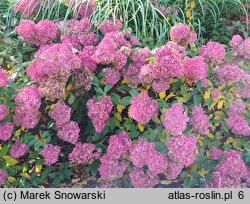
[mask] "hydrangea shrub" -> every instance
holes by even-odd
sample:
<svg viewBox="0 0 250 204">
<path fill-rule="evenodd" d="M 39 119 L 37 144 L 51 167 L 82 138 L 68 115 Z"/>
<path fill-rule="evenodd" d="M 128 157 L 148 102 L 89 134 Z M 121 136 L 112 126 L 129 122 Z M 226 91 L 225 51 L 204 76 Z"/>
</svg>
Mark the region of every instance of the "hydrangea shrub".
<svg viewBox="0 0 250 204">
<path fill-rule="evenodd" d="M 249 185 L 250 144 L 249 85 L 249 39 L 244 39 L 239 36 L 234 36 L 229 47 L 212 41 L 199 48 L 194 44 L 198 36 L 185 25 L 179 24 L 173 27 L 170 33 L 172 39 L 164 45 L 151 50 L 146 47 L 140 47 L 139 40 L 126 31 L 119 20 L 111 21 L 107 20 L 101 26 L 97 21 L 93 26 L 86 17 L 79 20 L 74 19 L 63 22 L 40 21 L 36 23 L 28 20 L 22 20 L 16 28 L 17 33 L 25 39 L 24 43 L 33 43 L 35 48 L 34 57 L 24 68 L 28 81 L 19 85 L 17 79 L 13 79 L 10 72 L 0 69 L 0 183 L 5 187 L 39 186 L 53 180 L 55 185 L 85 170 L 90 174 L 101 178 L 101 182 L 113 185 L 116 180 L 124 180 L 127 187 L 153 187 L 158 185 L 162 178 L 174 181 L 181 181 L 185 187 L 244 187 Z M 63 23 L 66 29 L 62 29 Z"/>
</svg>

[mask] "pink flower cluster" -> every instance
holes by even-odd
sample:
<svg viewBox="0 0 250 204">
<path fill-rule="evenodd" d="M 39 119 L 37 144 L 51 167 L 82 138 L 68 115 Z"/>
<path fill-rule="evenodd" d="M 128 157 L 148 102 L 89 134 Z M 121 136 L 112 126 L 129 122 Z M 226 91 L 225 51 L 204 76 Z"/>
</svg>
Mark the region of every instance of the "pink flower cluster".
<svg viewBox="0 0 250 204">
<path fill-rule="evenodd" d="M 167 44 L 160 47 L 156 49 L 155 56 L 155 62 L 153 62 L 154 65 L 151 70 L 153 75 L 154 79 L 162 79 L 160 78 L 169 79 L 175 77 L 180 77 L 184 75 L 184 71 L 182 65 L 182 61 L 185 54 L 185 49 L 179 46 L 175 43 L 170 41 Z"/>
<path fill-rule="evenodd" d="M 59 127 L 63 126 L 65 124 L 70 121 L 71 113 L 71 109 L 68 105 L 67 106 L 63 100 L 62 102 L 58 102 L 53 108 L 53 109 L 49 111 L 49 115 L 52 119 L 56 121 L 56 126 Z"/>
<path fill-rule="evenodd" d="M 177 136 L 167 139 L 166 143 L 169 153 L 169 157 L 174 161 L 186 167 L 191 165 L 197 157 L 198 155 L 198 149 L 196 145 L 197 140 L 196 140 L 195 136 L 191 135 L 192 134 L 186 135 L 182 134 L 182 135 Z"/>
<path fill-rule="evenodd" d="M 200 134 L 208 134 L 209 132 L 209 118 L 205 113 L 205 112 L 201 107 L 197 106 L 195 106 L 192 111 L 192 116 L 190 120 L 190 124 L 193 126 L 193 130 L 199 133 Z"/>
<path fill-rule="evenodd" d="M 240 35 L 234 35 L 231 40 L 230 43 L 231 46 L 233 46 L 233 48 L 238 48 L 243 44 L 244 40 Z"/>
<path fill-rule="evenodd" d="M 210 154 L 209 159 L 214 160 L 218 160 L 223 154 L 223 152 L 220 148 L 216 147 L 212 147 L 210 151 Z"/>
<path fill-rule="evenodd" d="M 0 186 L 8 177 L 8 172 L 6 170 L 0 169 Z"/>
<path fill-rule="evenodd" d="M 156 79 L 158 80 L 154 80 L 152 84 L 152 88 L 158 93 L 162 92 L 163 91 L 168 90 L 170 88 L 170 84 L 168 80 L 160 80 Z"/>
<path fill-rule="evenodd" d="M 211 41 L 212 42 L 209 42 L 205 45 L 200 48 L 199 51 L 199 55 L 201 55 L 204 59 L 206 63 L 213 65 L 217 65 L 223 62 L 225 58 L 226 53 L 224 47 L 219 43 Z"/>
<path fill-rule="evenodd" d="M 15 114 L 13 119 L 15 125 L 20 126 L 22 125 L 26 127 L 31 129 L 35 127 L 38 124 L 39 120 L 39 111 L 41 104 L 41 94 L 38 89 L 35 85 L 30 85 L 20 89 L 15 99 L 16 107 L 14 110 Z"/>
<path fill-rule="evenodd" d="M 60 41 L 65 45 L 67 45 L 70 49 L 73 48 L 78 49 L 76 50 L 81 50 L 82 48 L 82 46 L 80 42 L 79 41 L 78 37 L 74 35 L 64 34 L 63 33 L 60 37 Z"/>
<path fill-rule="evenodd" d="M 74 19 L 65 21 L 59 21 L 57 24 L 58 28 L 60 29 L 61 33 L 65 33 L 61 36 L 60 40 L 70 48 L 74 48 L 78 50 L 82 50 L 82 46 L 92 46 L 96 45 L 99 41 L 99 37 L 93 32 L 91 28 L 89 19 L 87 18 L 82 18 L 84 19 L 78 21 Z"/>
<path fill-rule="evenodd" d="M 38 46 L 48 44 L 46 43 L 50 43 L 56 38 L 58 31 L 58 29 L 55 23 L 49 20 L 43 20 L 39 21 L 36 25 L 33 21 L 27 20 L 22 20 L 18 26 L 16 28 L 17 33 L 22 37 L 24 38 L 30 43 L 34 44 Z"/>
<path fill-rule="evenodd" d="M 157 151 L 154 142 L 148 142 L 140 137 L 137 144 L 132 144 L 132 141 L 128 138 L 128 134 L 126 132 L 122 132 L 118 135 L 114 135 L 110 137 L 109 144 L 106 154 L 100 158 L 101 164 L 99 170 L 102 178 L 111 180 L 114 179 L 121 178 L 125 172 L 128 168 L 130 161 L 133 165 L 133 168 L 129 175 L 131 182 L 134 187 L 152 187 L 159 182 L 158 174 L 164 173 L 168 166 L 167 161 L 168 161 L 167 157 L 163 154 Z M 144 171 L 144 166 L 147 166 L 148 168 L 147 172 Z M 130 154 L 130 159 L 127 158 Z"/>
<path fill-rule="evenodd" d="M 117 31 L 119 32 L 123 27 L 123 25 L 121 21 L 117 19 L 113 20 L 115 21 L 107 20 L 105 20 L 99 28 L 103 35 L 104 35 L 111 32 Z"/>
<path fill-rule="evenodd" d="M 53 45 L 48 45 L 44 47 L 40 48 L 36 54 L 36 58 L 32 61 L 26 72 L 32 79 L 40 84 L 39 88 L 43 94 L 43 96 L 47 98 L 47 100 L 53 101 L 60 98 L 64 96 L 65 92 L 65 88 L 67 81 L 71 74 L 71 72 L 79 68 L 81 63 L 80 58 L 76 55 L 72 53 L 72 50 L 63 44 L 51 44 Z"/>
<path fill-rule="evenodd" d="M 241 153 L 234 150 L 229 150 L 224 153 L 225 159 L 220 162 L 216 167 L 211 177 L 210 183 L 208 183 L 207 187 L 219 188 L 232 187 L 234 188 L 243 186 L 242 185 L 241 177 L 242 178 L 246 177 L 247 172 L 247 167 L 243 160 L 239 157 L 241 157 Z"/>
<path fill-rule="evenodd" d="M 121 70 L 125 65 L 127 60 L 127 56 L 122 52 L 122 47 L 129 47 L 131 46 L 130 42 L 125 39 L 125 37 L 124 33 L 118 32 L 109 32 L 111 33 L 107 33 L 97 47 L 94 55 L 92 55 L 92 60 L 93 60 L 98 64 L 102 64 L 111 65 L 115 67 L 116 69 Z"/>
<path fill-rule="evenodd" d="M 244 117 L 245 116 L 240 115 L 236 114 L 238 115 L 230 116 L 229 117 L 226 121 L 226 123 L 230 129 L 231 129 L 233 133 L 238 134 L 244 136 L 249 136 L 250 134 L 250 128 L 247 121 Z"/>
<path fill-rule="evenodd" d="M 0 104 L 0 121 L 6 118 L 7 115 L 9 111 L 9 108 L 7 106 Z"/>
<path fill-rule="evenodd" d="M 9 79 L 4 70 L 4 69 L 1 68 L 1 65 L 0 68 L 0 87 L 6 86 L 9 82 Z"/>
<path fill-rule="evenodd" d="M 120 135 L 114 135 L 110 136 L 109 141 L 109 145 L 106 153 L 112 157 L 116 159 L 119 159 L 124 157 L 129 150 L 132 145 L 132 141 L 128 138 L 128 134 L 125 132 L 123 131 L 118 134 Z"/>
<path fill-rule="evenodd" d="M 118 160 L 114 158 L 110 155 L 108 154 L 104 154 L 100 159 L 101 164 L 99 169 L 98 169 L 102 178 L 105 179 L 111 180 L 119 178 L 123 178 L 122 177 L 128 166 L 127 162 L 122 160 Z"/>
<path fill-rule="evenodd" d="M 158 177 L 155 173 L 148 171 L 146 173 L 141 169 L 134 168 L 130 174 L 129 175 L 131 182 L 132 185 L 136 188 L 150 188 L 154 186 L 160 182 L 158 181 L 160 181 Z"/>
<path fill-rule="evenodd" d="M 164 126 L 166 131 L 175 136 L 182 134 L 182 130 L 183 132 L 185 130 L 187 126 L 187 121 L 188 123 L 189 119 L 186 112 L 184 112 L 184 110 L 181 104 L 177 103 L 175 104 L 174 104 L 168 109 L 165 112 L 162 122 Z"/>
<path fill-rule="evenodd" d="M 145 139 L 139 138 L 138 143 L 133 145 L 130 150 L 130 157 L 132 162 L 135 167 L 139 168 L 143 168 L 144 165 L 148 166 L 148 171 L 149 171 L 155 174 L 160 174 L 165 172 L 168 166 L 167 159 L 167 157 L 162 153 L 158 152 L 154 149 L 156 149 L 154 142 L 147 142 Z"/>
<path fill-rule="evenodd" d="M 116 70 L 112 68 L 106 68 L 104 69 L 103 70 L 103 71 L 105 74 L 104 80 L 108 83 L 112 85 L 114 85 L 120 80 L 121 76 L 121 74 Z"/>
<path fill-rule="evenodd" d="M 110 137 L 109 142 L 109 146 L 108 146 L 106 154 L 101 157 L 100 160 L 101 162 L 99 170 L 101 177 L 105 179 L 111 179 L 109 180 L 120 178 L 122 177 L 128 166 L 127 162 L 122 160 L 122 158 L 126 155 L 130 148 L 132 144 L 132 141 L 128 138 L 128 134 L 125 132 L 120 132 L 119 135 L 114 135 Z"/>
<path fill-rule="evenodd" d="M 89 164 L 93 163 L 95 159 L 99 159 L 100 158 L 101 150 L 99 147 L 97 150 L 94 144 L 84 143 L 80 143 L 80 142 L 76 144 L 76 145 L 72 151 L 69 155 L 68 157 L 70 161 L 71 161 L 78 164 Z"/>
<path fill-rule="evenodd" d="M 239 115 L 243 114 L 246 110 L 246 107 L 244 101 L 241 99 L 236 99 L 234 100 L 230 100 L 229 103 L 229 108 L 227 113 L 230 117 L 230 115 L 234 115 L 239 114 Z"/>
<path fill-rule="evenodd" d="M 151 53 L 149 48 L 145 47 L 145 48 L 138 49 L 133 51 L 130 58 L 131 58 L 132 62 L 131 63 L 128 67 L 124 74 L 124 77 L 131 81 L 131 82 L 135 84 L 141 82 L 148 82 L 144 80 L 143 80 L 145 73 L 142 72 L 141 76 L 140 78 L 140 73 L 143 66 L 148 64 L 147 58 L 149 58 L 151 57 Z"/>
<path fill-rule="evenodd" d="M 242 69 L 235 65 L 231 64 L 228 62 L 227 62 L 223 65 L 215 69 L 215 71 L 219 78 L 221 82 L 221 83 L 234 82 L 232 83 L 240 81 L 244 73 L 244 71 Z"/>
<path fill-rule="evenodd" d="M 99 170 L 101 177 L 107 180 L 117 179 L 122 177 L 126 171 L 129 174 L 130 180 L 134 187 L 147 188 L 152 187 L 159 183 L 159 174 L 164 174 L 169 179 L 176 179 L 181 172 L 184 166 L 188 166 L 192 164 L 197 155 L 196 138 L 191 135 L 183 135 L 176 137 L 175 141 L 171 141 L 172 139 L 168 141 L 170 153 L 169 154 L 170 158 L 162 153 L 157 151 L 154 142 L 149 142 L 143 138 L 139 137 L 137 144 L 132 144 L 132 141 L 128 138 L 128 134 L 125 132 L 121 132 L 118 136 L 114 135 L 110 137 L 109 143 L 106 154 L 101 157 L 101 164 Z M 177 154 L 180 156 L 173 157 Z M 132 169 L 127 167 L 133 167 Z"/>
<path fill-rule="evenodd" d="M 51 44 L 53 45 L 49 46 L 42 50 L 39 50 L 36 54 L 36 58 L 32 61 L 30 65 L 27 69 L 27 73 L 31 78 L 33 80 L 39 83 L 54 75 L 63 70 L 66 74 L 66 78 L 67 80 L 70 75 L 70 71 L 76 69 L 80 67 L 80 59 L 75 55 L 72 52 L 66 45 L 62 44 Z"/>
<path fill-rule="evenodd" d="M 92 56 L 95 52 L 96 51 L 96 47 L 94 46 L 85 46 L 81 52 L 80 52 L 78 56 L 80 57 L 81 61 L 81 66 L 94 72 L 96 70 L 97 66 L 96 62 L 92 60 Z"/>
<path fill-rule="evenodd" d="M 230 40 L 230 44 L 231 44 L 233 48 L 233 52 L 232 53 L 234 57 L 238 58 L 242 58 L 249 61 L 250 59 L 250 39 L 249 37 L 244 40 L 241 36 L 237 35 L 234 35 L 231 41 Z"/>
<path fill-rule="evenodd" d="M 23 143 L 18 140 L 16 140 L 14 144 L 11 145 L 10 154 L 11 156 L 15 158 L 19 158 L 25 155 L 29 150 L 29 146 L 27 144 Z"/>
<path fill-rule="evenodd" d="M 185 46 L 190 43 L 194 43 L 197 39 L 197 34 L 195 32 L 191 31 L 189 27 L 186 25 L 182 24 L 178 24 L 176 25 L 175 25 L 171 28 L 170 33 L 171 40 L 177 43 L 182 46 Z"/>
<path fill-rule="evenodd" d="M 250 128 L 247 121 L 244 116 L 245 108 L 244 102 L 240 99 L 236 99 L 235 101 L 231 101 L 229 105 L 229 109 L 227 113 L 228 115 L 228 119 L 227 117 L 226 123 L 233 133 L 238 134 L 244 136 L 249 136 L 250 134 Z"/>
<path fill-rule="evenodd" d="M 184 76 L 184 70 L 182 64 L 183 59 L 185 55 L 185 48 L 178 45 L 174 42 L 169 41 L 167 44 L 157 48 L 155 52 L 155 56 L 154 57 L 155 59 L 148 64 L 142 67 L 142 68 L 139 75 L 141 80 L 145 82 L 150 83 L 152 79 L 156 81 L 153 83 L 153 87 L 155 87 L 155 91 L 160 92 L 164 91 L 170 87 L 168 82 L 171 78 Z M 151 74 L 151 77 L 147 76 Z M 147 80 L 149 81 L 145 81 L 145 77 Z"/>
<path fill-rule="evenodd" d="M 11 122 L 7 122 L 3 124 L 0 124 L 0 140 L 6 141 L 11 137 L 13 128 L 13 124 Z"/>
<path fill-rule="evenodd" d="M 202 80 L 206 78 L 206 74 L 208 69 L 207 65 L 204 61 L 202 57 L 198 56 L 193 58 L 186 57 L 183 62 L 183 66 L 186 78 L 189 83 L 197 82 L 198 80 Z"/>
<path fill-rule="evenodd" d="M 245 71 L 241 78 L 241 81 L 238 82 L 235 88 L 235 93 L 239 94 L 242 98 L 250 98 L 250 73 L 249 73 Z"/>
<path fill-rule="evenodd" d="M 42 155 L 40 156 L 43 156 L 45 160 L 45 164 L 50 165 L 56 163 L 58 161 L 58 157 L 60 153 L 60 151 L 61 151 L 59 146 L 55 146 L 51 144 L 46 144 L 44 148 L 40 154 Z"/>
<path fill-rule="evenodd" d="M 95 95 L 93 98 L 88 100 L 87 103 L 88 115 L 91 119 L 93 124 L 96 131 L 100 133 L 104 129 L 109 118 L 109 114 L 110 114 L 113 108 L 113 104 L 111 99 L 110 96 L 101 96 L 98 100 Z"/>
<path fill-rule="evenodd" d="M 73 121 L 69 121 L 71 122 L 66 123 L 58 129 L 58 136 L 61 140 L 66 141 L 72 144 L 76 144 L 80 135 L 79 135 L 80 133 L 80 129 L 77 123 Z"/>
<path fill-rule="evenodd" d="M 213 99 L 217 98 L 221 95 L 221 91 L 220 91 L 217 89 L 215 89 L 212 93 L 211 91 L 211 96 Z"/>
<path fill-rule="evenodd" d="M 56 121 L 57 131 L 58 129 L 58 136 L 61 140 L 66 141 L 72 144 L 76 144 L 78 140 L 80 131 L 80 128 L 79 128 L 77 123 L 73 121 L 70 121 L 71 113 L 71 108 L 64 103 L 66 102 L 60 102 L 55 105 L 55 106 L 49 113 L 49 115 L 52 119 Z"/>
<path fill-rule="evenodd" d="M 164 174 L 168 180 L 173 180 L 177 178 L 180 174 L 181 173 L 184 166 L 182 166 L 184 165 L 180 163 L 172 160 L 168 158 L 167 164 L 168 162 L 168 167 L 166 171 L 165 170 Z"/>
<path fill-rule="evenodd" d="M 147 92 L 143 91 L 137 96 L 133 96 L 131 100 L 131 106 L 129 110 L 129 113 L 130 117 L 137 121 L 139 123 L 144 124 L 148 123 L 151 119 L 156 118 L 158 115 L 158 111 L 157 113 L 158 105 L 156 100 L 151 99 Z"/>
</svg>

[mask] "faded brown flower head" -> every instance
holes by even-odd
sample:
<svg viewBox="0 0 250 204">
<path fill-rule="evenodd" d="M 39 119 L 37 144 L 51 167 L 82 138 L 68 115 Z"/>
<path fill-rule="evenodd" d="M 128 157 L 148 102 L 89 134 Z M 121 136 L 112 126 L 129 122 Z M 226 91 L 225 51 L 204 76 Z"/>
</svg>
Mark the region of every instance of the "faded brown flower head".
<svg viewBox="0 0 250 204">
<path fill-rule="evenodd" d="M 41 84 L 39 88 L 40 88 L 44 96 L 47 100 L 52 101 L 63 97 L 66 92 L 65 89 L 67 81 L 67 77 L 68 73 L 67 74 L 65 70 L 61 70 L 61 71 L 54 75 L 48 78 L 43 82 Z"/>
<path fill-rule="evenodd" d="M 93 74 L 90 70 L 86 69 L 77 69 L 75 72 L 75 77 L 73 85 L 73 91 L 74 91 L 76 95 L 82 95 L 84 94 L 91 89 L 93 77 Z"/>
</svg>

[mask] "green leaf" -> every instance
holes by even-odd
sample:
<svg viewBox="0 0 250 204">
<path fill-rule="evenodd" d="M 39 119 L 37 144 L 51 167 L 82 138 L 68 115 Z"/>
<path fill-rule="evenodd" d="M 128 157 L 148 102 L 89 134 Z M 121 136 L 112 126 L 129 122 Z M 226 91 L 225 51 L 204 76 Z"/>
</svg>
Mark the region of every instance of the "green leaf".
<svg viewBox="0 0 250 204">
<path fill-rule="evenodd" d="M 27 144 L 30 146 L 32 146 L 36 144 L 37 142 L 37 140 L 35 139 L 33 140 L 32 140 Z"/>
<path fill-rule="evenodd" d="M 9 145 L 4 147 L 0 150 L 0 157 L 1 157 L 7 154 L 9 150 Z"/>
<path fill-rule="evenodd" d="M 125 105 L 129 105 L 130 104 L 131 96 L 127 96 L 123 98 L 122 99 L 120 103 L 120 104 Z"/>
<path fill-rule="evenodd" d="M 202 99 L 202 98 L 199 94 L 195 94 L 193 97 L 194 105 L 199 105 L 201 103 Z"/>
<path fill-rule="evenodd" d="M 116 105 L 118 105 L 120 100 L 120 96 L 118 94 L 114 93 L 112 97 L 111 96 L 112 102 Z"/>
<path fill-rule="evenodd" d="M 222 126 L 226 133 L 227 132 L 228 134 L 229 130 L 227 124 L 223 121 L 221 123 Z"/>
<path fill-rule="evenodd" d="M 92 84 L 95 86 L 99 86 L 99 81 L 97 77 L 95 76 L 94 75 Z"/>
<path fill-rule="evenodd" d="M 104 95 L 104 92 L 101 87 L 95 87 L 94 90 L 98 93 L 102 95 L 103 93 Z"/>
<path fill-rule="evenodd" d="M 19 162 L 14 158 L 10 156 L 6 155 L 2 157 L 6 162 L 12 164 L 13 165 Z"/>
<path fill-rule="evenodd" d="M 196 82 L 197 89 L 200 91 L 202 87 L 202 83 L 200 79 L 198 82 Z"/>
<path fill-rule="evenodd" d="M 116 124 L 115 119 L 113 116 L 112 118 L 110 118 L 108 122 L 108 126 L 110 130 L 111 133 L 115 128 Z"/>
<path fill-rule="evenodd" d="M 178 81 L 174 83 L 173 86 L 173 91 L 175 92 L 180 89 L 181 85 L 181 81 Z"/>
<path fill-rule="evenodd" d="M 131 96 L 135 96 L 139 95 L 139 92 L 135 89 L 131 89 L 129 92 Z"/>
<path fill-rule="evenodd" d="M 211 147 L 218 147 L 223 143 L 221 141 L 217 140 L 216 140 L 211 143 Z"/>
<path fill-rule="evenodd" d="M 104 92 L 106 92 L 107 93 L 113 86 L 109 84 L 106 84 L 104 88 Z"/>
<path fill-rule="evenodd" d="M 71 106 L 73 104 L 75 100 L 75 96 L 71 94 L 68 100 L 68 102 Z"/>
<path fill-rule="evenodd" d="M 69 179 L 73 174 L 73 172 L 69 169 L 64 169 L 62 173 L 64 174 L 64 178 Z"/>
<path fill-rule="evenodd" d="M 41 175 L 41 179 L 44 180 L 47 178 L 48 174 L 52 172 L 54 168 L 52 167 L 47 167 L 43 172 Z"/>
</svg>

